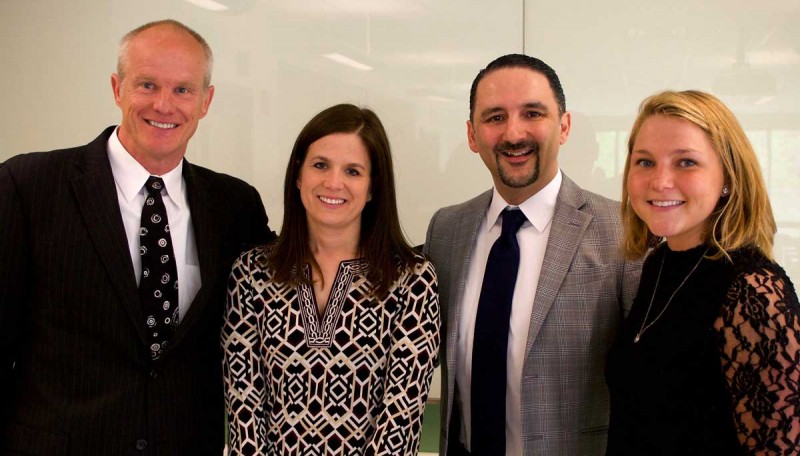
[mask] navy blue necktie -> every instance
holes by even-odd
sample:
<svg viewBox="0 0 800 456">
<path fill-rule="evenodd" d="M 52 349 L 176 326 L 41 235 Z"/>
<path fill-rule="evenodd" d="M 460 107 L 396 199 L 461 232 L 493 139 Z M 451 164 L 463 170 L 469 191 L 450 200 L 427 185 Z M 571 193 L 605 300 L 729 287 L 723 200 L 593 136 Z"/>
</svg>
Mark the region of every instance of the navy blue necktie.
<svg viewBox="0 0 800 456">
<path fill-rule="evenodd" d="M 521 210 L 506 208 L 502 215 L 502 233 L 492 246 L 487 262 L 480 294 L 473 339 L 471 383 L 471 454 L 482 456 L 505 456 L 507 362 L 508 337 L 513 295 L 518 273 L 520 254 L 516 233 L 527 219 Z"/>
<path fill-rule="evenodd" d="M 153 359 L 158 358 L 169 342 L 177 326 L 179 313 L 177 265 L 172 244 L 166 210 L 161 194 L 164 184 L 161 178 L 150 176 L 145 185 L 147 193 L 145 203 L 142 210 L 140 230 L 140 249 L 142 272 L 139 288 L 140 299 L 144 310 L 151 355 Z"/>
</svg>

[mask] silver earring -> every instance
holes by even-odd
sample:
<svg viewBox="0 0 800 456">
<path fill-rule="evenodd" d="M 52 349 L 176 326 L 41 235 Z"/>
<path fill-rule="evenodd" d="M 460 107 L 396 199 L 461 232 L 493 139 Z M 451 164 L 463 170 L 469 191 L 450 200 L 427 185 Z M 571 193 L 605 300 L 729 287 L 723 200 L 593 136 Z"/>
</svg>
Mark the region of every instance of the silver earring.
<svg viewBox="0 0 800 456">
<path fill-rule="evenodd" d="M 729 190 L 727 186 L 723 186 L 722 191 L 722 196 L 728 196 L 729 192 Z"/>
<path fill-rule="evenodd" d="M 373 201 L 372 200 L 372 196 L 370 193 L 367 198 L 367 202 Z"/>
</svg>

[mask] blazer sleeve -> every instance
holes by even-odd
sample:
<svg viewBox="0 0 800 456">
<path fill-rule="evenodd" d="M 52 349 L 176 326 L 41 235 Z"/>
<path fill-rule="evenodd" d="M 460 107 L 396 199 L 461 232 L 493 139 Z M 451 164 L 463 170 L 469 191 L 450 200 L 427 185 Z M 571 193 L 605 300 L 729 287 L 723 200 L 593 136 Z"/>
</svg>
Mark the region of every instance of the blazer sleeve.
<svg viewBox="0 0 800 456">
<path fill-rule="evenodd" d="M 363 453 L 369 456 L 379 455 L 388 456 L 416 455 L 419 447 L 423 414 L 428 394 L 440 341 L 439 326 L 439 307 L 436 275 L 431 263 L 426 261 L 423 266 L 410 274 L 410 279 L 404 286 L 403 307 L 393 329 L 382 410 L 376 420 L 376 431 Z"/>
<path fill-rule="evenodd" d="M 423 253 L 430 256 L 432 247 L 433 247 L 432 242 L 433 234 L 436 228 L 435 226 L 439 215 L 442 209 L 438 209 L 433 215 L 430 221 L 427 229 L 425 242 L 423 245 Z"/>
<path fill-rule="evenodd" d="M 268 218 L 260 195 L 254 187 L 249 186 L 249 194 L 247 208 L 246 223 L 241 224 L 247 231 L 244 235 L 244 250 L 260 245 L 265 244 L 273 240 L 277 237 L 276 233 L 269 228 L 268 223 Z"/>
<path fill-rule="evenodd" d="M 30 295 L 31 279 L 30 248 L 24 213 L 20 195 L 10 168 L 7 164 L 0 164 L 0 410 L 8 410 L 14 366 L 17 359 L 23 327 L 23 314 L 28 311 L 29 304 L 26 297 Z"/>
<path fill-rule="evenodd" d="M 225 389 L 226 407 L 229 423 L 229 455 L 266 455 L 266 432 L 265 401 L 267 393 L 267 386 L 262 355 L 262 344 L 259 319 L 261 313 L 256 307 L 256 302 L 251 284 L 252 274 L 251 266 L 255 256 L 252 251 L 242 255 L 234 264 L 229 278 L 225 317 L 221 335 L 223 354 L 223 376 Z"/>
<path fill-rule="evenodd" d="M 621 312 L 623 317 L 627 317 L 632 307 L 634 299 L 638 290 L 643 263 L 643 259 L 633 260 L 624 259 L 622 267 L 623 271 L 621 278 L 622 282 L 619 288 L 622 293 L 620 300 Z"/>
</svg>

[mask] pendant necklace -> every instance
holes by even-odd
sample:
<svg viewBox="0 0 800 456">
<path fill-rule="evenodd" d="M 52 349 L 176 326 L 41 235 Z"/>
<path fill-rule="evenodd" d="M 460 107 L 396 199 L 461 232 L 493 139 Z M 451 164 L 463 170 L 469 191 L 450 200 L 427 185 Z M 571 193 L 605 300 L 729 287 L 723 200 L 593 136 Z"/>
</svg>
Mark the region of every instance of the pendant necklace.
<svg viewBox="0 0 800 456">
<path fill-rule="evenodd" d="M 709 249 L 707 248 L 694 266 L 670 296 L 662 310 L 659 313 L 650 324 L 645 324 L 651 310 L 658 287 L 665 260 L 668 252 L 665 252 L 662 258 L 657 278 L 653 292 L 645 315 L 641 326 L 633 341 L 634 343 L 638 343 L 644 332 L 657 322 L 664 313 L 670 304 L 673 298 L 699 266 Z"/>
</svg>

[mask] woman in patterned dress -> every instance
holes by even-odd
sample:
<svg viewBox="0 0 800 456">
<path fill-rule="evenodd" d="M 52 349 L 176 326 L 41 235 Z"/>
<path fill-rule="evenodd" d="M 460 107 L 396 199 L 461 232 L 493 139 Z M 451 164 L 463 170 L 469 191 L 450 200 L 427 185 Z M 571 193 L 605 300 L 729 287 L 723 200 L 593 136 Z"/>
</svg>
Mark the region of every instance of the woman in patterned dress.
<svg viewBox="0 0 800 456">
<path fill-rule="evenodd" d="M 343 104 L 326 109 L 309 121 L 295 142 L 285 176 L 283 227 L 276 242 L 245 252 L 235 263 L 229 280 L 226 316 L 222 337 L 231 455 L 413 455 L 418 451 L 422 417 L 439 345 L 439 309 L 436 277 L 432 264 L 410 247 L 401 230 L 397 211 L 391 155 L 388 140 L 379 118 L 369 109 Z"/>
<path fill-rule="evenodd" d="M 755 153 L 739 123 L 725 105 L 712 95 L 696 91 L 660 93 L 644 100 L 630 136 L 623 191 L 626 254 L 633 259 L 647 254 L 636 299 L 609 354 L 606 373 L 611 395 L 611 412 L 607 455 L 679 455 L 798 454 L 800 443 L 800 331 L 798 301 L 793 285 L 782 268 L 772 260 L 773 237 L 776 227 Z"/>
</svg>

